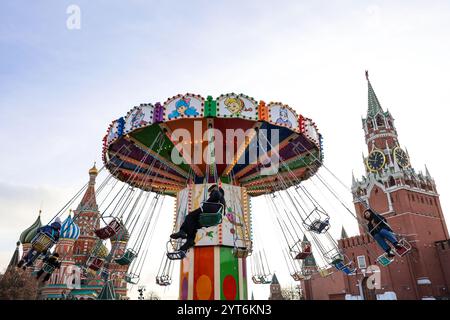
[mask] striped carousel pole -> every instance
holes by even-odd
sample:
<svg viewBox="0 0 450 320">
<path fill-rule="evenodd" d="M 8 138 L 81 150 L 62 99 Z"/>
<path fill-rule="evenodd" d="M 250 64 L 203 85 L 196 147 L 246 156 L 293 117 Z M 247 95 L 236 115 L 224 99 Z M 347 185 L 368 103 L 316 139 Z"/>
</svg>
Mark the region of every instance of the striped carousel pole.
<svg viewBox="0 0 450 320">
<path fill-rule="evenodd" d="M 186 258 L 181 261 L 180 279 L 179 296 L 180 300 L 247 300 L 247 265 L 246 258 L 236 258 L 233 253 L 234 244 L 232 232 L 236 232 L 236 229 L 226 215 L 222 223 L 216 227 L 205 228 L 199 231 L 200 237 L 197 233 L 196 246 L 188 252 Z M 200 203 L 203 185 L 194 185 L 188 191 L 189 210 L 198 207 Z M 240 199 L 240 204 L 241 212 L 245 215 L 249 215 L 249 208 L 246 199 L 243 195 Z M 241 188 L 223 183 L 222 186 L 225 191 L 225 198 L 229 207 L 231 188 Z M 243 219 L 247 224 L 249 221 L 249 217 Z M 246 192 L 241 190 L 242 193 Z"/>
</svg>

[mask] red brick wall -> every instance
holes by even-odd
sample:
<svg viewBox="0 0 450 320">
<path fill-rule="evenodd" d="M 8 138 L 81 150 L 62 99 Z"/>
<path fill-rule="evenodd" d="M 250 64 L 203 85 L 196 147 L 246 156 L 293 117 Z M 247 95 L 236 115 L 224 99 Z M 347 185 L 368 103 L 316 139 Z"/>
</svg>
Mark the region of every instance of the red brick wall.
<svg viewBox="0 0 450 320">
<path fill-rule="evenodd" d="M 334 296 L 338 295 L 340 296 L 345 295 L 345 278 L 343 273 L 339 272 L 335 272 L 329 276 L 324 278 L 318 274 L 314 274 L 310 280 L 301 281 L 305 294 L 305 298 L 308 300 L 329 300 L 330 296 Z"/>
<path fill-rule="evenodd" d="M 440 268 L 443 272 L 443 276 L 445 284 L 445 288 L 444 286 L 439 287 L 439 285 L 433 286 L 433 290 L 439 292 L 443 295 L 449 295 L 450 285 L 450 239 L 445 241 L 440 241 L 435 243 L 438 259 L 435 263 L 439 263 Z"/>
<path fill-rule="evenodd" d="M 450 276 L 450 244 L 446 242 L 443 250 L 441 244 L 435 246 L 433 242 L 429 242 L 425 236 L 423 241 L 413 243 L 415 248 L 411 253 L 401 258 L 396 257 L 394 262 L 387 267 L 380 266 L 381 278 L 381 289 L 375 290 L 377 294 L 393 291 L 399 300 L 416 300 L 430 294 L 436 297 L 443 296 L 449 290 Z M 302 282 L 305 289 L 306 298 L 317 300 L 330 299 L 337 295 L 344 293 L 355 295 L 360 295 L 358 284 L 364 277 L 362 270 L 358 269 L 355 276 L 346 276 L 340 272 L 336 272 L 327 278 L 323 278 L 318 275 L 314 275 L 311 280 Z M 374 241 L 367 235 L 362 235 L 339 240 L 339 245 L 344 253 L 355 263 L 355 267 L 358 267 L 357 256 L 365 256 L 367 266 L 375 264 L 376 257 L 383 252 Z M 431 286 L 421 286 L 417 284 L 417 278 L 426 277 L 432 282 Z M 414 216 L 409 218 L 414 221 Z M 423 244 L 427 241 L 427 245 Z"/>
<path fill-rule="evenodd" d="M 377 212 L 383 213 L 389 211 L 388 199 L 386 194 L 384 192 L 379 186 L 375 185 L 374 186 L 369 195 L 369 201 L 370 207 L 376 211 Z"/>
</svg>

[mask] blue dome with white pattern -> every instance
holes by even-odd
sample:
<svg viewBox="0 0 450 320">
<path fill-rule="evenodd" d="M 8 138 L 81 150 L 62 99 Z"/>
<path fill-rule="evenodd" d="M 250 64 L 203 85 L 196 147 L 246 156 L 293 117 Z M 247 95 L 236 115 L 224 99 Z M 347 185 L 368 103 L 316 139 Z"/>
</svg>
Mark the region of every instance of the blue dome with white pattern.
<svg viewBox="0 0 450 320">
<path fill-rule="evenodd" d="M 61 227 L 61 231 L 60 238 L 70 239 L 74 239 L 74 240 L 78 239 L 78 238 L 80 234 L 80 229 L 77 224 L 76 225 L 72 218 L 70 215 L 63 222 Z"/>
</svg>

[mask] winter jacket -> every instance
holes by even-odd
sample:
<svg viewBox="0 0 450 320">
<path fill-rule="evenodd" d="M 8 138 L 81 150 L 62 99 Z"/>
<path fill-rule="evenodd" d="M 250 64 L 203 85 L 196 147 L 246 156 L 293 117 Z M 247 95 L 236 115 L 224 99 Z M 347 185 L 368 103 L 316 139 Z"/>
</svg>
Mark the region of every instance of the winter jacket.
<svg viewBox="0 0 450 320">
<path fill-rule="evenodd" d="M 383 229 L 385 229 L 391 232 L 393 232 L 393 231 L 389 226 L 386 219 L 382 216 L 372 211 L 371 212 L 371 218 L 367 225 L 369 231 L 372 236 L 374 236 L 378 233 Z"/>
<path fill-rule="evenodd" d="M 214 213 L 218 211 L 219 210 L 219 206 L 209 203 L 221 203 L 225 210 L 226 204 L 224 196 L 224 190 L 221 188 L 218 189 L 215 189 L 211 192 L 209 197 L 206 202 L 208 202 L 203 205 L 203 212 L 210 213 Z"/>
<path fill-rule="evenodd" d="M 59 240 L 60 233 L 59 230 L 49 225 L 47 225 L 38 229 L 38 233 L 42 232 L 43 233 L 44 233 L 50 237 L 56 242 Z"/>
</svg>

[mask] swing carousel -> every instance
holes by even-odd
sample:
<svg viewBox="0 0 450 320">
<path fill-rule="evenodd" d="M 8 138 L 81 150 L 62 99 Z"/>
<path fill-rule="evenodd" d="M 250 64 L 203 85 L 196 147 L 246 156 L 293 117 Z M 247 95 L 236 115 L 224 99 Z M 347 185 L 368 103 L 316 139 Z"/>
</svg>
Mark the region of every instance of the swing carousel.
<svg viewBox="0 0 450 320">
<path fill-rule="evenodd" d="M 247 299 L 247 258 L 253 251 L 250 198 L 274 193 L 296 185 L 312 176 L 318 170 L 322 158 L 321 137 L 313 121 L 298 114 L 287 105 L 281 103 L 257 101 L 247 95 L 230 93 L 222 95 L 215 99 L 192 94 L 179 95 L 169 98 L 165 103 L 143 104 L 130 110 L 126 116 L 112 122 L 104 139 L 103 159 L 106 167 L 117 179 L 142 190 L 175 197 L 176 201 L 173 218 L 173 232 L 177 231 L 187 213 L 201 206 L 207 197 L 207 189 L 214 184 L 218 184 L 224 189 L 227 206 L 218 212 L 202 214 L 200 219 L 203 227 L 197 234 L 195 247 L 181 260 L 180 273 L 180 299 Z M 177 257 L 178 241 L 168 241 L 167 246 L 167 256 L 163 258 L 156 282 L 161 285 L 170 285 L 174 260 L 182 257 Z M 261 274 L 253 277 L 262 283 L 268 283 L 269 270 L 265 253 L 262 249 L 255 252 Z M 326 217 L 318 211 L 313 211 L 303 222 L 312 228 L 326 229 Z M 283 164 L 275 168 L 280 159 Z"/>
<path fill-rule="evenodd" d="M 66 233 L 78 223 L 93 242 L 89 245 L 86 258 L 78 261 L 84 281 L 99 281 L 103 288 L 97 299 L 114 299 L 114 287 L 123 280 L 131 286 L 139 282 L 153 236 L 158 229 L 158 222 L 161 218 L 173 220 L 172 230 L 166 230 L 168 236 L 177 231 L 188 213 L 197 208 L 202 208 L 208 197 L 208 189 L 213 185 L 218 185 L 224 190 L 226 203 L 215 212 L 200 213 L 200 225 L 193 248 L 182 254 L 179 249 L 184 240 L 168 240 L 156 277 L 156 284 L 164 287 L 171 286 L 173 273 L 178 263 L 180 272 L 179 297 L 183 300 L 247 300 L 247 283 L 250 279 L 256 285 L 270 284 L 272 276 L 263 229 L 260 219 L 264 215 L 271 222 L 271 238 L 276 238 L 288 272 L 294 281 L 306 280 L 317 272 L 324 278 L 337 271 L 351 276 L 357 271 L 353 261 L 339 248 L 331 221 L 340 221 L 345 214 L 367 231 L 367 223 L 350 209 L 344 199 L 350 190 L 323 162 L 322 137 L 313 121 L 297 113 L 287 105 L 275 102 L 266 103 L 242 94 L 224 94 L 215 99 L 187 93 L 169 98 L 165 103 L 142 104 L 133 108 L 124 116 L 111 123 L 103 140 L 103 168 L 90 171 L 91 180 L 56 214 L 50 222 L 63 215 L 84 192 L 83 201 L 63 225 L 60 234 Z M 47 235 L 39 232 L 31 243 L 33 262 L 56 243 Z M 367 251 L 382 266 L 388 266 L 394 259 L 367 247 Z M 254 196 L 266 200 L 265 210 L 252 213 L 250 201 Z M 393 251 L 400 257 L 408 253 L 412 247 L 402 235 L 397 235 L 403 250 Z M 175 198 L 174 212 L 163 211 L 165 197 Z M 97 174 L 103 176 L 97 190 L 93 188 Z M 367 203 L 357 196 L 354 200 L 371 210 Z"/>
</svg>

